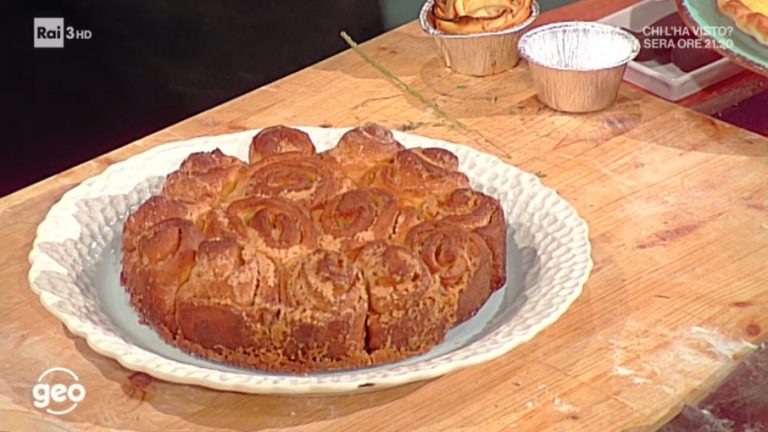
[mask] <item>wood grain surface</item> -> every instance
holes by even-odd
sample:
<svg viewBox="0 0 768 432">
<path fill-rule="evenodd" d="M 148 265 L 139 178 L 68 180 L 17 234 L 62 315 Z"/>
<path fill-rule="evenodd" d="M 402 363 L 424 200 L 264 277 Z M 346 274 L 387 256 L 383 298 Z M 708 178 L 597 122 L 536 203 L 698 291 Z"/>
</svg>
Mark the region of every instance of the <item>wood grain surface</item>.
<svg viewBox="0 0 768 432">
<path fill-rule="evenodd" d="M 469 134 L 451 127 L 414 98 L 407 96 L 354 54 L 346 52 L 0 200 L 0 284 L 3 294 L 0 311 L 0 429 L 25 430 L 36 420 L 79 430 L 270 430 L 495 431 L 499 430 L 574 431 L 653 430 L 676 413 L 684 402 L 695 402 L 713 388 L 755 344 L 767 338 L 768 316 L 768 140 L 659 99 L 625 84 L 615 105 L 601 112 L 585 115 L 558 114 L 542 106 L 535 97 L 526 67 L 483 79 L 450 74 L 439 61 L 434 43 L 411 23 L 363 45 L 363 49 L 413 87 L 473 129 Z M 538 176 L 571 203 L 589 223 L 595 267 L 582 295 L 562 318 L 531 341 L 496 360 L 426 382 L 354 396 L 296 398 L 244 395 L 164 382 L 128 370 L 91 350 L 41 306 L 27 284 L 28 255 L 37 225 L 62 193 L 113 163 L 161 143 L 278 124 L 350 126 L 372 120 L 390 127 L 478 147 Z M 89 394 L 72 413 L 59 417 L 42 414 L 33 407 L 31 390 L 41 372 L 55 365 L 75 371 Z M 542 16 L 542 21 L 597 18 L 633 2 L 589 0 Z"/>
</svg>

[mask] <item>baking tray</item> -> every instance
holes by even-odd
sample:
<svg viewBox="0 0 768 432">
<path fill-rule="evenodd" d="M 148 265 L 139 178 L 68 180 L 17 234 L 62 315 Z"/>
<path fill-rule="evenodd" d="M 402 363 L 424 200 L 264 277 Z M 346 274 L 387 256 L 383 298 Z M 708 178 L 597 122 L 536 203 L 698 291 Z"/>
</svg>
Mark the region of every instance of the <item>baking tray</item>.
<svg viewBox="0 0 768 432">
<path fill-rule="evenodd" d="M 726 58 L 723 58 L 714 62 L 689 72 L 684 72 L 672 63 L 661 64 L 654 60 L 640 62 L 636 61 L 630 62 L 625 73 L 624 80 L 640 87 L 658 96 L 671 101 L 677 101 L 737 74 L 744 69 Z M 601 19 L 600 22 L 639 31 L 668 14 L 677 12 L 675 0 L 645 0 Z"/>
</svg>

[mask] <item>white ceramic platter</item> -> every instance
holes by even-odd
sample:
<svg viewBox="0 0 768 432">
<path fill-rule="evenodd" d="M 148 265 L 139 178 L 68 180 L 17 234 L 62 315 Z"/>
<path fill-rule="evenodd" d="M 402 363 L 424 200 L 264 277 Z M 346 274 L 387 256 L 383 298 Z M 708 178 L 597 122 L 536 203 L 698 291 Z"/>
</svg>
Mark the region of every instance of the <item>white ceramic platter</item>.
<svg viewBox="0 0 768 432">
<path fill-rule="evenodd" d="M 158 192 L 166 175 L 177 168 L 183 159 L 193 152 L 220 148 L 223 152 L 247 160 L 249 141 L 257 130 L 233 134 L 199 138 L 159 146 L 114 165 L 69 191 L 54 205 L 38 228 L 30 259 L 29 283 L 42 303 L 75 334 L 84 338 L 95 351 L 115 359 L 128 369 L 140 371 L 164 380 L 248 393 L 287 394 L 347 393 L 389 387 L 432 378 L 501 356 L 530 339 L 557 320 L 580 294 L 592 266 L 587 225 L 570 205 L 552 190 L 542 186 L 538 178 L 472 148 L 396 131 L 394 136 L 407 147 L 441 147 L 452 151 L 460 158 L 460 169 L 470 177 L 473 187 L 499 199 L 504 209 L 508 224 L 508 283 L 492 296 L 476 316 L 449 332 L 445 341 L 424 355 L 388 365 L 345 371 L 296 375 L 263 372 L 233 367 L 193 357 L 165 343 L 148 327 L 139 324 L 137 314 L 129 305 L 126 291 L 119 285 L 121 229 L 125 218 L 151 195 Z M 310 134 L 319 151 L 332 147 L 346 129 L 301 128 Z"/>
</svg>

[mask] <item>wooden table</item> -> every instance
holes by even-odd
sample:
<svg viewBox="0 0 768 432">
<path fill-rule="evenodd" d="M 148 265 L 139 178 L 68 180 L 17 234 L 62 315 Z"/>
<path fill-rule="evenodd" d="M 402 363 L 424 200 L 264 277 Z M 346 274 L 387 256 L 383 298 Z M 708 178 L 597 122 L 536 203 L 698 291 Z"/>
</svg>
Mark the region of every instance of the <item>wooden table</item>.
<svg viewBox="0 0 768 432">
<path fill-rule="evenodd" d="M 44 419 L 83 430 L 265 430 L 483 430 L 561 430 L 596 431 L 653 429 L 675 414 L 684 402 L 694 402 L 718 383 L 753 345 L 766 338 L 768 314 L 768 140 L 624 85 L 616 104 L 601 113 L 572 116 L 551 111 L 537 102 L 526 67 L 483 80 L 451 74 L 442 67 L 433 42 L 411 23 L 363 45 L 365 50 L 413 87 L 473 129 L 472 134 L 453 129 L 413 97 L 404 94 L 353 53 L 346 52 L 0 200 L 0 286 L 4 292 L 0 308 L 0 429 L 41 415 L 32 405 L 31 389 L 40 373 L 53 365 L 76 371 L 89 395 L 70 415 Z M 114 163 L 161 143 L 276 124 L 351 126 L 368 120 L 428 136 L 474 145 L 541 177 L 543 182 L 566 198 L 590 224 L 595 267 L 581 297 L 560 320 L 526 344 L 496 360 L 430 381 L 356 396 L 290 398 L 241 395 L 158 381 L 122 368 L 118 363 L 95 353 L 40 305 L 26 282 L 28 255 L 37 225 L 62 193 Z M 632 1 L 589 0 L 542 16 L 541 22 L 572 18 L 595 19 Z"/>
</svg>

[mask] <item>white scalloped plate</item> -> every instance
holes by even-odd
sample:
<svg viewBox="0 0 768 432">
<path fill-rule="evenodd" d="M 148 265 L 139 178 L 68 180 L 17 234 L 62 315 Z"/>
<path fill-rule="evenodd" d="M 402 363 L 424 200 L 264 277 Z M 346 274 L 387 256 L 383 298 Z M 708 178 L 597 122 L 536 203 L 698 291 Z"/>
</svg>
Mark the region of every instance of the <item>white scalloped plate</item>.
<svg viewBox="0 0 768 432">
<path fill-rule="evenodd" d="M 192 152 L 220 148 L 223 152 L 247 160 L 249 140 L 258 130 L 226 135 L 205 137 L 162 145 L 114 165 L 69 191 L 54 205 L 38 228 L 30 259 L 29 283 L 42 303 L 74 333 L 84 338 L 95 351 L 115 359 L 127 368 L 143 372 L 164 380 L 238 392 L 284 394 L 347 393 L 394 386 L 430 378 L 496 358 L 531 339 L 539 332 L 556 321 L 579 295 L 592 267 L 587 225 L 570 205 L 552 190 L 542 186 L 537 177 L 504 163 L 497 158 L 468 147 L 395 131 L 395 137 L 407 147 L 442 147 L 452 151 L 460 158 L 460 169 L 470 177 L 473 187 L 499 199 L 503 206 L 509 227 L 508 250 L 508 283 L 493 295 L 474 317 L 448 333 L 445 341 L 424 355 L 388 365 L 353 370 L 302 375 L 270 373 L 232 367 L 191 356 L 165 343 L 148 327 L 139 325 L 137 315 L 129 305 L 127 295 L 119 283 L 121 230 L 124 219 L 145 200 L 160 189 L 164 176 L 177 168 L 182 160 Z M 346 129 L 306 128 L 320 151 L 332 147 Z"/>
</svg>

